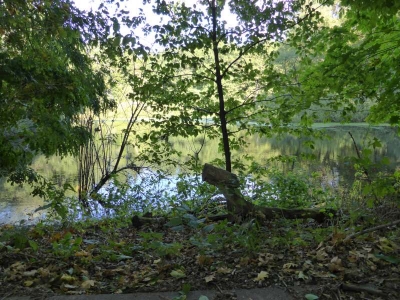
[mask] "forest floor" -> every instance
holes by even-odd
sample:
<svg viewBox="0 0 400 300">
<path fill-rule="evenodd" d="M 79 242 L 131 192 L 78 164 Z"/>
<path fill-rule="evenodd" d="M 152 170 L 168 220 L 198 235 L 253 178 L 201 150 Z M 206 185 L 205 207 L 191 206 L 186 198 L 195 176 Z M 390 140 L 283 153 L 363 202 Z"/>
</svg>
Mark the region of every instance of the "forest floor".
<svg viewBox="0 0 400 300">
<path fill-rule="evenodd" d="M 44 225 L 18 227 L 7 225 L 0 227 L 0 298 L 28 295 L 40 299 L 56 295 L 101 294 L 144 292 L 181 291 L 182 299 L 188 290 L 222 290 L 265 287 L 282 287 L 296 299 L 400 299 L 400 228 L 396 226 L 345 239 L 349 234 L 338 226 L 316 224 L 310 221 L 294 221 L 282 220 L 270 221 L 261 225 L 251 221 L 238 225 L 232 225 L 225 221 L 210 223 L 192 220 L 183 225 L 175 226 L 171 223 L 147 225 L 138 230 L 129 225 L 127 221 L 106 219 L 60 227 Z M 235 299 L 234 296 L 225 295 L 223 299 Z"/>
</svg>

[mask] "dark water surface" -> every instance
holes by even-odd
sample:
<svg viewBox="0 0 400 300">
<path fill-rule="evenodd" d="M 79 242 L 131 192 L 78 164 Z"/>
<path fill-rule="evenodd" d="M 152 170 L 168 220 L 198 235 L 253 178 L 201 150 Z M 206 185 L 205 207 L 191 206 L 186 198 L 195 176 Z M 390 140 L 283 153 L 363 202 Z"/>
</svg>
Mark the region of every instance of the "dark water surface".
<svg viewBox="0 0 400 300">
<path fill-rule="evenodd" d="M 281 155 L 298 156 L 305 153 L 315 156 L 315 160 L 301 160 L 288 164 L 282 164 L 282 168 L 286 170 L 300 169 L 311 174 L 317 170 L 325 170 L 328 179 L 327 184 L 337 186 L 350 185 L 354 177 L 354 170 L 344 158 L 349 157 L 356 157 L 356 153 L 353 142 L 348 132 L 351 132 L 360 150 L 370 147 L 371 143 L 375 137 L 381 141 L 381 147 L 374 149 L 371 154 L 371 160 L 378 163 L 383 157 L 387 157 L 391 163 L 384 168 L 390 171 L 400 168 L 400 139 L 395 129 L 385 126 L 357 126 L 335 125 L 318 129 L 326 133 L 327 138 L 321 139 L 314 139 L 314 150 L 306 144 L 311 138 L 300 138 L 289 135 L 279 138 L 254 137 L 248 138 L 249 146 L 243 153 L 239 152 L 234 153 L 234 158 L 240 157 L 245 154 L 252 155 L 258 163 L 263 163 L 273 157 Z M 0 224 L 32 219 L 39 214 L 28 215 L 43 203 L 42 199 L 30 196 L 30 187 L 13 187 L 4 179 L 0 179 Z M 77 189 L 77 160 L 71 157 L 61 160 L 57 157 L 46 158 L 39 155 L 32 164 L 35 169 L 61 186 L 67 181 Z M 194 138 L 193 140 L 171 140 L 172 145 L 183 153 L 182 160 L 189 155 L 194 153 L 200 146 L 200 142 Z M 222 156 L 217 152 L 218 141 L 209 141 L 203 146 L 199 157 L 202 162 L 209 162 L 216 158 Z M 373 172 L 378 170 L 370 170 Z"/>
</svg>

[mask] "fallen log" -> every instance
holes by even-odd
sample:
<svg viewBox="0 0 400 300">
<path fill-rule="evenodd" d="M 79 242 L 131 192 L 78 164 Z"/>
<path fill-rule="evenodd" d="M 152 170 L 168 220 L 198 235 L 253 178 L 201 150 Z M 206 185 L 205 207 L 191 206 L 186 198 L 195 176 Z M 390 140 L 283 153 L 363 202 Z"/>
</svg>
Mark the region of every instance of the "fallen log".
<svg viewBox="0 0 400 300">
<path fill-rule="evenodd" d="M 167 219 L 163 217 L 156 217 L 148 216 L 150 217 L 144 216 L 142 216 L 134 215 L 131 219 L 132 226 L 137 229 L 141 229 L 142 226 L 148 224 L 163 224 L 167 222 Z"/>
<path fill-rule="evenodd" d="M 323 222 L 334 214 L 333 210 L 326 211 L 322 211 L 315 209 L 291 209 L 273 208 L 256 205 L 246 200 L 241 193 L 239 188 L 240 184 L 239 180 L 235 174 L 213 166 L 209 164 L 205 164 L 202 173 L 202 180 L 217 187 L 225 197 L 227 202 L 227 209 L 231 220 L 239 220 L 243 218 L 253 217 L 261 219 L 273 219 L 277 218 L 298 219 L 312 218 L 321 224 Z"/>
</svg>

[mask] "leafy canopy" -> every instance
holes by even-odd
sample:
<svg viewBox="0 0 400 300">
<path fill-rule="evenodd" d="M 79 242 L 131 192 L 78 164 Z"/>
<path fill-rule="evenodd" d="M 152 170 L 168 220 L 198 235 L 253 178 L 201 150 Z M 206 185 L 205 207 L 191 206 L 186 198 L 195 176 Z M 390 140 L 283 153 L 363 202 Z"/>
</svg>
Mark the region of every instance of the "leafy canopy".
<svg viewBox="0 0 400 300">
<path fill-rule="evenodd" d="M 344 0 L 337 6 L 338 12 L 337 17 L 341 17 L 341 24 L 333 27 L 321 26 L 308 38 L 306 34 L 292 35 L 290 42 L 299 49 L 303 57 L 303 62 L 301 80 L 302 101 L 309 103 L 327 103 L 333 109 L 342 111 L 343 116 L 355 114 L 357 105 L 370 101 L 374 103 L 369 113 L 368 120 L 372 122 L 389 122 L 393 125 L 398 125 L 400 120 L 400 103 L 398 99 L 400 88 L 399 82 L 400 68 L 398 62 L 400 58 L 400 26 L 399 17 L 400 3 L 393 1 L 368 1 Z"/>
<path fill-rule="evenodd" d="M 76 152 L 80 144 L 88 138 L 87 130 L 75 124 L 79 114 L 89 107 L 96 111 L 111 106 L 106 96 L 106 88 L 103 70 L 95 70 L 93 58 L 88 54 L 90 43 L 95 41 L 106 41 L 107 32 L 102 28 L 94 26 L 101 21 L 95 14 L 85 15 L 73 6 L 73 2 L 68 0 L 4 0 L 0 6 L 0 117 L 2 121 L 0 125 L 0 174 L 5 175 L 29 163 L 34 155 L 39 151 L 47 155 L 55 154 L 64 155 Z"/>
</svg>

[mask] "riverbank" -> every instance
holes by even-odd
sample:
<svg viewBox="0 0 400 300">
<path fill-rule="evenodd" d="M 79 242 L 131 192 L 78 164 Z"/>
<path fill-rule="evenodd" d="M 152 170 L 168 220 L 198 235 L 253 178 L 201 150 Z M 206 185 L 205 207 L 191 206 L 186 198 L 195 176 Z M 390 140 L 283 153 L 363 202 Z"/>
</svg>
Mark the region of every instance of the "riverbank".
<svg viewBox="0 0 400 300">
<path fill-rule="evenodd" d="M 104 219 L 99 221 L 75 223 L 60 227 L 48 226 L 41 223 L 30 227 L 16 227 L 9 225 L 1 227 L 0 259 L 1 263 L 0 282 L 0 296 L 5 297 L 27 295 L 42 298 L 58 295 L 101 294 L 174 291 L 183 293 L 192 290 L 223 290 L 279 287 L 286 290 L 296 299 L 303 299 L 308 293 L 326 300 L 340 293 L 342 299 L 379 299 L 379 294 L 390 300 L 400 299 L 400 243 L 398 227 L 386 228 L 345 240 L 352 232 L 371 225 L 365 220 L 351 226 L 342 219 L 333 220 L 321 226 L 310 221 L 290 221 L 286 220 L 266 221 L 261 224 L 249 219 L 242 224 L 231 224 L 225 221 L 212 223 L 182 214 L 184 220 L 199 221 L 176 226 L 172 223 L 147 225 L 138 230 L 131 226 L 128 219 Z M 346 286 L 350 284 L 360 288 L 350 291 L 341 289 L 342 284 Z M 220 299 L 237 299 L 232 296 Z M 363 289 L 367 285 L 369 290 Z"/>
</svg>

